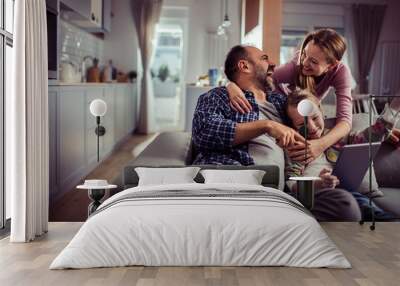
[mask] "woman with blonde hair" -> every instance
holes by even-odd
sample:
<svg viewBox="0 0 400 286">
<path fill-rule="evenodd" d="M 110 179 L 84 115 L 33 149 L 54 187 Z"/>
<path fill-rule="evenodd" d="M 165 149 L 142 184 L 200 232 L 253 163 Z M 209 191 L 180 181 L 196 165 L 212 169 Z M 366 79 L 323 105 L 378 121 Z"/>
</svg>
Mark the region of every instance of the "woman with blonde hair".
<svg viewBox="0 0 400 286">
<path fill-rule="evenodd" d="M 321 29 L 309 33 L 305 38 L 299 52 L 297 52 L 293 60 L 276 68 L 273 75 L 275 86 L 279 90 L 285 94 L 284 85 L 295 86 L 311 91 L 321 101 L 331 86 L 335 89 L 337 107 L 336 108 L 336 125 L 326 134 L 320 138 L 309 141 L 309 147 L 307 152 L 308 158 L 311 161 L 319 156 L 329 147 L 348 134 L 351 131 L 352 119 L 351 74 L 349 68 L 341 62 L 343 56 L 346 50 L 346 44 L 345 39 L 332 29 Z M 227 87 L 229 94 L 232 108 L 242 113 L 250 112 L 251 106 L 244 96 L 243 91 L 238 86 L 233 83 L 229 83 Z M 295 161 L 300 161 L 304 160 L 304 143 L 288 148 L 290 158 Z"/>
</svg>

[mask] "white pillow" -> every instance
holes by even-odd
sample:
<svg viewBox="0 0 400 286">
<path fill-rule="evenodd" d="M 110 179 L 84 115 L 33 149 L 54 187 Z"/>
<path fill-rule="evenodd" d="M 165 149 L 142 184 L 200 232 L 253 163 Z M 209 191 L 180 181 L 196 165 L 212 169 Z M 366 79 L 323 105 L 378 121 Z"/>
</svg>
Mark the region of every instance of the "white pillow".
<svg viewBox="0 0 400 286">
<path fill-rule="evenodd" d="M 138 186 L 158 185 L 173 184 L 195 183 L 194 179 L 201 168 L 197 167 L 193 167 L 171 168 L 160 168 L 140 167 L 136 167 L 135 170 L 138 175 L 139 179 Z"/>
<path fill-rule="evenodd" d="M 211 183 L 229 183 L 242 184 L 257 185 L 261 185 L 264 176 L 266 172 L 261 170 L 225 170 L 208 169 L 200 171 L 200 172 L 204 178 L 206 184 Z"/>
</svg>

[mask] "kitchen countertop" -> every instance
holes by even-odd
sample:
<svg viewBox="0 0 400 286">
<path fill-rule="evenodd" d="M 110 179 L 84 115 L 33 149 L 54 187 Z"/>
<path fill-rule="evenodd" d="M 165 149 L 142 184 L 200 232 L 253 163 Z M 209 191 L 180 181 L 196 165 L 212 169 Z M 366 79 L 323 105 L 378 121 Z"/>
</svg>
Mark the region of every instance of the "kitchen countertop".
<svg viewBox="0 0 400 286">
<path fill-rule="evenodd" d="M 94 82 L 68 82 L 50 81 L 49 79 L 49 86 L 101 86 L 114 85 L 129 84 L 133 84 L 130 82 L 106 82 L 108 83 L 102 82 L 98 82 L 100 83 Z"/>
<path fill-rule="evenodd" d="M 192 84 L 186 84 L 187 89 L 188 88 L 201 89 L 211 89 L 216 87 L 218 86 L 199 86 Z"/>
</svg>

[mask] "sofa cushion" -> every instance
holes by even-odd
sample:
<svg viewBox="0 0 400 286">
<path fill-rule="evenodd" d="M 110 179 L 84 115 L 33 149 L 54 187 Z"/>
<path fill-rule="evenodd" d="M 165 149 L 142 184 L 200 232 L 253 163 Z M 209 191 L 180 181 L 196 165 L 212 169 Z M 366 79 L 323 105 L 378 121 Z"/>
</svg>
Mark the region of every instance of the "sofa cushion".
<svg viewBox="0 0 400 286">
<path fill-rule="evenodd" d="M 384 197 L 374 198 L 373 201 L 380 207 L 384 210 L 389 212 L 396 216 L 398 218 L 400 218 L 400 188 L 381 188 L 385 195 Z"/>
</svg>

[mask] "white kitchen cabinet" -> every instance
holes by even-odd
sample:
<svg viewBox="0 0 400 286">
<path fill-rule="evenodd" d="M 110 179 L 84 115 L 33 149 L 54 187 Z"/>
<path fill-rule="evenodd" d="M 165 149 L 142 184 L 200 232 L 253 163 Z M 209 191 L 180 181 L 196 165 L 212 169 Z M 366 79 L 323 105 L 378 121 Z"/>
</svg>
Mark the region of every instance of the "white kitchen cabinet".
<svg viewBox="0 0 400 286">
<path fill-rule="evenodd" d="M 67 15 L 69 21 L 78 26 L 84 29 L 89 32 L 100 33 L 111 32 L 112 12 L 112 0 L 61 0 L 61 8 L 64 15 Z"/>
<path fill-rule="evenodd" d="M 103 8 L 102 10 L 103 4 L 103 0 L 91 0 L 91 19 L 98 27 L 102 27 L 103 23 L 102 21 L 103 19 Z"/>
<path fill-rule="evenodd" d="M 106 32 L 111 32 L 112 9 L 112 5 L 111 1 L 113 0 L 103 0 L 103 30 Z"/>
<path fill-rule="evenodd" d="M 86 162 L 89 166 L 97 164 L 97 136 L 95 133 L 95 129 L 97 125 L 96 122 L 96 117 L 90 113 L 90 104 L 93 100 L 98 99 L 105 99 L 104 91 L 104 87 L 89 87 L 83 89 L 85 93 L 85 112 L 86 116 L 85 121 L 86 119 L 85 128 L 85 154 Z M 101 137 L 99 141 L 100 149 L 101 150 L 103 144 L 103 140 Z"/>
<path fill-rule="evenodd" d="M 48 97 L 49 119 L 49 135 L 50 133 L 49 140 L 49 197 L 54 198 L 58 191 L 57 168 L 57 103 L 59 88 L 51 86 L 48 90 Z"/>
<path fill-rule="evenodd" d="M 80 27 L 89 31 L 102 31 L 103 23 L 103 0 L 61 0 L 61 4 L 60 7 L 64 16 L 68 18 L 68 21 Z"/>
<path fill-rule="evenodd" d="M 127 109 L 126 110 L 127 114 L 125 117 L 127 121 L 126 124 L 126 129 L 131 132 L 136 129 L 136 98 L 137 94 L 136 90 L 136 86 L 130 86 L 130 88 L 126 89 L 126 105 Z"/>
<path fill-rule="evenodd" d="M 91 85 L 69 85 L 49 86 L 49 109 L 50 179 L 49 183 L 50 189 L 50 201 L 52 202 L 60 198 L 62 194 L 73 189 L 80 181 L 98 165 L 97 158 L 97 137 L 95 133 L 96 119 L 90 112 L 89 106 L 93 100 L 99 98 L 104 100 L 107 104 L 107 112 L 101 119 L 101 125 L 105 127 L 106 131 L 105 135 L 100 137 L 100 162 L 108 157 L 116 146 L 134 129 L 135 123 L 132 118 L 136 119 L 136 85 L 128 84 L 107 84 Z"/>
<path fill-rule="evenodd" d="M 86 141 L 85 139 L 86 154 L 86 160 L 87 166 L 93 166 L 97 165 L 97 136 L 95 132 L 96 127 L 91 127 L 90 129 L 86 129 L 85 132 Z M 102 156 L 101 151 L 103 147 L 104 141 L 103 137 L 99 137 L 99 138 L 99 139 L 100 160 L 102 159 L 101 154 Z"/>
<path fill-rule="evenodd" d="M 106 130 L 105 136 L 104 134 L 103 139 L 104 144 L 102 146 L 101 152 L 103 157 L 105 157 L 113 151 L 114 146 L 117 142 L 114 133 L 115 133 L 114 124 L 115 113 L 114 110 L 115 101 L 114 86 L 104 88 L 104 99 L 107 105 L 107 111 L 102 121 L 102 123 Z"/>
<path fill-rule="evenodd" d="M 57 137 L 58 142 L 57 155 L 57 169 L 59 184 L 62 192 L 73 187 L 76 182 L 80 179 L 81 174 L 85 172 L 86 161 L 85 158 L 85 104 L 85 91 L 79 87 L 64 87 L 59 90 L 57 101 Z"/>
<path fill-rule="evenodd" d="M 91 4 L 90 0 L 61 0 L 61 7 L 64 11 L 66 8 L 66 7 L 79 14 L 83 17 L 88 19 L 90 18 L 91 10 Z"/>
<path fill-rule="evenodd" d="M 115 119 L 114 123 L 114 127 L 115 133 L 114 133 L 116 141 L 120 141 L 125 134 L 126 130 L 125 121 L 126 108 L 125 99 L 126 98 L 125 93 L 125 88 L 122 86 L 116 86 L 114 92 L 115 103 L 114 110 L 114 115 L 115 113 L 114 119 Z"/>
</svg>

